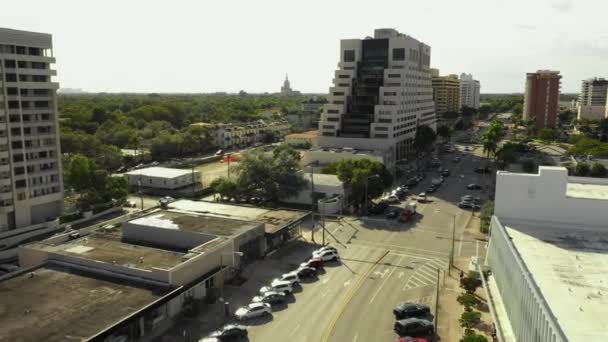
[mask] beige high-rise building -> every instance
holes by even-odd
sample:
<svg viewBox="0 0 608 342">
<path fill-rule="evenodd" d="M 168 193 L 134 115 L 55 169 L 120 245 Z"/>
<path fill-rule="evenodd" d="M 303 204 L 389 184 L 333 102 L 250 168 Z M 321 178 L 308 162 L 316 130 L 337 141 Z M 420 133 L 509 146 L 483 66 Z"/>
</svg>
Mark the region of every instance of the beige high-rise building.
<svg viewBox="0 0 608 342">
<path fill-rule="evenodd" d="M 436 114 L 443 114 L 449 112 L 458 112 L 460 109 L 460 81 L 457 75 L 453 74 L 446 76 L 440 76 L 439 69 L 431 69 L 433 94 L 433 99 L 435 103 L 435 108 Z"/>
<path fill-rule="evenodd" d="M 52 220 L 59 216 L 62 210 L 63 194 L 62 174 L 58 127 L 56 92 L 58 84 L 50 80 L 57 73 L 50 67 L 55 61 L 52 51 L 52 38 L 50 34 L 39 33 L 0 28 L 0 232 L 25 227 Z"/>
</svg>

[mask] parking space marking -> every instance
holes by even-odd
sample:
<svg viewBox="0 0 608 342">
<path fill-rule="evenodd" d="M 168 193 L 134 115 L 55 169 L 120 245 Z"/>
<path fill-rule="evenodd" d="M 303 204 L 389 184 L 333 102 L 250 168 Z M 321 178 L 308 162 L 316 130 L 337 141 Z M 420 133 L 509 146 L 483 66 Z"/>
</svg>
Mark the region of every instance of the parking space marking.
<svg viewBox="0 0 608 342">
<path fill-rule="evenodd" d="M 437 270 L 445 267 L 443 263 L 439 260 L 435 260 L 426 263 L 420 267 L 416 268 L 412 275 L 408 278 L 403 287 L 401 291 L 405 291 L 409 289 L 430 285 L 435 285 L 437 280 Z M 439 261 L 440 265 L 436 265 Z"/>
<path fill-rule="evenodd" d="M 300 328 L 300 324 L 297 324 L 296 326 L 289 334 L 290 337 L 294 335 L 296 331 Z"/>
<path fill-rule="evenodd" d="M 370 300 L 369 304 L 370 303 L 371 304 L 379 293 L 390 277 L 396 269 L 400 264 L 401 262 L 405 257 L 406 256 L 401 256 L 399 260 L 396 265 L 393 265 L 391 270 L 386 278 L 381 284 L 376 291 Z"/>
<path fill-rule="evenodd" d="M 355 335 L 354 340 L 353 338 L 353 342 L 356 342 L 358 338 L 358 331 Z"/>
</svg>

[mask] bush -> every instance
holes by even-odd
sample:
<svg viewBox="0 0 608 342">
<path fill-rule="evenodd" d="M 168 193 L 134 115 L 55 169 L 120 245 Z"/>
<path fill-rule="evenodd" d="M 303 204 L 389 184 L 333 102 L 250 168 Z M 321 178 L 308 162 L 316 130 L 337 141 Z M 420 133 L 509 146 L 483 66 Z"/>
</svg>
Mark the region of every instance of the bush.
<svg viewBox="0 0 608 342">
<path fill-rule="evenodd" d="M 478 324 L 480 323 L 481 314 L 480 312 L 472 311 L 464 311 L 459 320 L 461 327 L 465 328 L 465 331 L 469 331 Z"/>
<path fill-rule="evenodd" d="M 494 212 L 494 203 L 493 201 L 489 201 L 485 203 L 481 209 L 480 213 L 480 232 L 484 233 L 488 233 L 490 229 L 491 222 L 491 218 Z"/>
<path fill-rule="evenodd" d="M 79 219 L 82 218 L 82 214 L 81 212 L 77 212 L 77 213 L 68 214 L 60 216 L 59 219 L 59 223 L 62 224 L 71 222 Z"/>
<path fill-rule="evenodd" d="M 464 294 L 459 295 L 457 299 L 457 300 L 460 304 L 464 306 L 466 311 L 471 311 L 471 307 L 472 307 L 479 303 L 479 301 L 475 295 L 467 293 L 462 293 Z"/>
<path fill-rule="evenodd" d="M 534 173 L 536 170 L 536 164 L 533 160 L 529 159 L 526 159 L 521 162 L 521 165 L 524 172 L 529 173 Z"/>
<path fill-rule="evenodd" d="M 589 173 L 590 172 L 590 168 L 588 164 L 586 163 L 579 163 L 575 166 L 574 171 L 575 175 L 578 176 L 587 176 Z"/>
<path fill-rule="evenodd" d="M 482 335 L 477 334 L 472 331 L 469 330 L 461 339 L 460 342 L 486 342 L 488 341 L 486 337 Z"/>
<path fill-rule="evenodd" d="M 589 173 L 591 177 L 605 177 L 607 173 L 607 171 L 603 164 L 598 163 L 594 163 L 591 167 L 590 172 L 591 173 Z"/>
<path fill-rule="evenodd" d="M 95 214 L 99 213 L 112 208 L 114 207 L 114 203 L 113 202 L 109 202 L 107 203 L 106 203 L 95 205 L 92 208 L 92 213 Z"/>
</svg>

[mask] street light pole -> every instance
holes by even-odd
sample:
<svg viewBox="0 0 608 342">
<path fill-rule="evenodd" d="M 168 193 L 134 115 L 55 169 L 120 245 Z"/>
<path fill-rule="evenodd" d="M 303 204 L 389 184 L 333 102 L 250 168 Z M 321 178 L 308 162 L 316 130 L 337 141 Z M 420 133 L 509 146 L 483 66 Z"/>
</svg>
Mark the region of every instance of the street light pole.
<svg viewBox="0 0 608 342">
<path fill-rule="evenodd" d="M 451 274 L 451 267 L 452 269 L 454 263 L 455 243 L 455 235 L 456 219 L 456 215 L 436 209 L 435 212 L 442 213 L 453 217 L 452 232 L 451 247 L 450 258 L 449 263 L 448 274 Z"/>
</svg>

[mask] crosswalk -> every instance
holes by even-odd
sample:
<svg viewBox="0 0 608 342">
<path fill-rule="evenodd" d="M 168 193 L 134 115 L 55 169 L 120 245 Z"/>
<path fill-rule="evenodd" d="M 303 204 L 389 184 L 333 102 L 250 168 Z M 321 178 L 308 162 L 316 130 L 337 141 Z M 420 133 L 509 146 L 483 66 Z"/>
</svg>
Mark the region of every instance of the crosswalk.
<svg viewBox="0 0 608 342">
<path fill-rule="evenodd" d="M 442 260 L 434 258 L 434 259 L 428 261 L 415 269 L 413 273 L 407 280 L 402 290 L 406 290 L 419 287 L 430 285 L 435 285 L 437 281 L 438 269 L 446 269 L 446 262 Z"/>
</svg>

